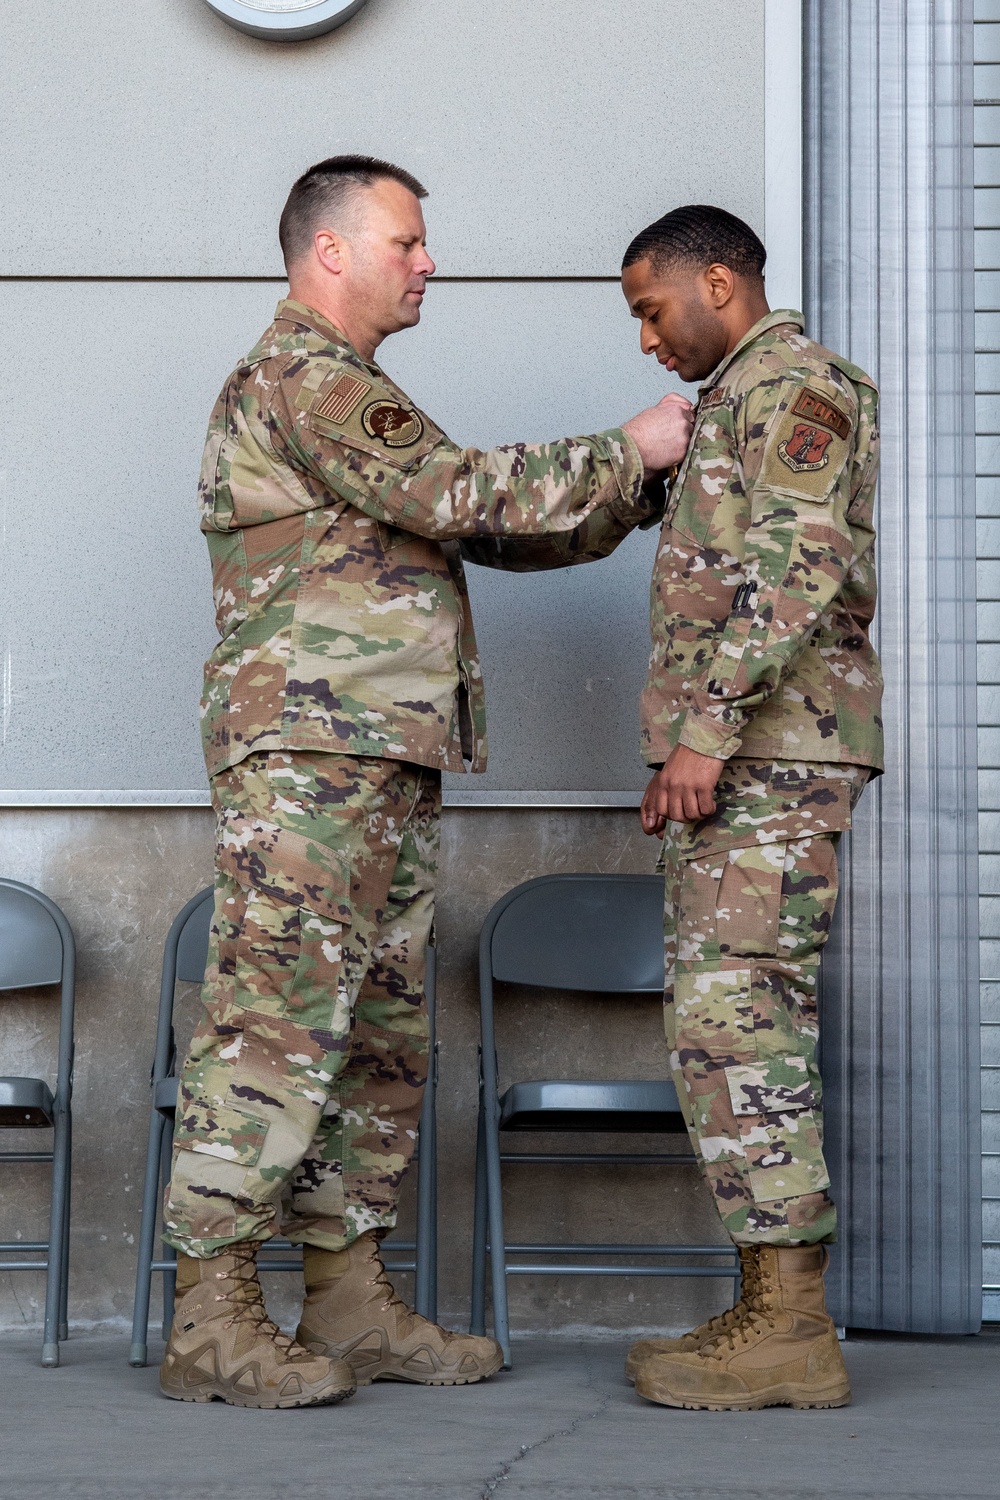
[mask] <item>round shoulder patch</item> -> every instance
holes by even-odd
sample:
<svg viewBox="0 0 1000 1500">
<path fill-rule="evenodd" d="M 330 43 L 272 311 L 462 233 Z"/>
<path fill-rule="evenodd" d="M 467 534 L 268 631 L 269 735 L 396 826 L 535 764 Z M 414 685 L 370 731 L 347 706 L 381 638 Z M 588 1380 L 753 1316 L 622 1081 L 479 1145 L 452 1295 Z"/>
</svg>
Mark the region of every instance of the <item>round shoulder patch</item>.
<svg viewBox="0 0 1000 1500">
<path fill-rule="evenodd" d="M 411 446 L 419 440 L 424 430 L 423 421 L 417 413 L 406 409 L 395 401 L 382 399 L 370 403 L 362 413 L 362 425 L 367 433 L 392 448 L 401 448 Z"/>
</svg>

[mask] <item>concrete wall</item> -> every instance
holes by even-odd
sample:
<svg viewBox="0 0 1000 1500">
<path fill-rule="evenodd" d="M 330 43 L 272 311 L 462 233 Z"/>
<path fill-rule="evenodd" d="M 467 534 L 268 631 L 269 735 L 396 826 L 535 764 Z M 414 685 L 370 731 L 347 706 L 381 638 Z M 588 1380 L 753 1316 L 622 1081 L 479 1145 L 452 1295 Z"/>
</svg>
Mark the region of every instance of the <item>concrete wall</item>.
<svg viewBox="0 0 1000 1500">
<path fill-rule="evenodd" d="M 211 877 L 211 814 L 206 810 L 76 810 L 6 810 L 0 819 L 0 869 L 44 890 L 66 910 L 80 945 L 76 1071 L 71 1311 L 77 1323 L 130 1318 L 162 940 L 177 909 Z M 504 890 L 533 875 L 564 870 L 651 872 L 657 850 L 640 832 L 634 811 L 613 809 L 551 811 L 452 808 L 445 813 L 439 928 L 441 1239 L 441 1309 L 456 1322 L 467 1317 L 477 1083 L 477 933 L 487 910 Z M 724 1241 L 718 1219 L 692 1168 L 509 1168 L 510 1238 Z M 501 1060 L 506 1078 L 547 1076 L 667 1076 L 659 1002 L 508 992 L 500 1012 Z M 516 1328 L 677 1326 L 724 1303 L 728 1280 L 518 1278 L 511 1283 L 512 1322 Z M 5 1073 L 45 1074 L 49 1071 L 57 1007 L 50 993 L 38 992 L 0 1004 L 0 1055 Z M 0 1239 L 44 1237 L 47 1167 L 8 1166 L 0 1183 Z M 0 1327 L 38 1323 L 44 1292 L 40 1273 L 0 1274 Z M 291 1278 L 274 1277 L 275 1306 L 291 1312 Z M 685 1149 L 682 1140 L 632 1141 L 623 1149 Z M 197 998 L 193 985 L 183 997 L 181 1033 L 189 1029 Z M 38 1133 L 10 1133 L 11 1142 L 38 1150 Z M 567 1149 L 554 1139 L 539 1149 Z M 403 1216 L 412 1226 L 412 1202 Z"/>
<path fill-rule="evenodd" d="M 344 28 L 306 45 L 263 44 L 226 27 L 200 0 L 9 1 L 0 69 L 5 231 L 0 251 L 0 301 L 13 341 L 4 400 L 11 451 L 0 540 L 0 645 L 5 662 L 2 729 L 21 758 L 58 751 L 70 787 L 80 724 L 98 725 L 110 766 L 147 752 L 121 708 L 124 687 L 139 679 L 151 701 L 163 690 L 151 667 L 160 629 L 186 654 L 168 734 L 191 734 L 198 660 L 210 637 L 206 569 L 174 581 L 170 559 L 193 530 L 193 483 L 209 401 L 281 292 L 275 221 L 291 178 L 313 160 L 336 151 L 368 151 L 398 159 L 428 181 L 431 245 L 446 283 L 429 300 L 424 328 L 384 350 L 385 363 L 463 441 L 552 436 L 556 417 L 578 430 L 615 420 L 662 390 L 642 363 L 613 282 L 624 243 L 649 219 L 678 201 L 718 200 L 763 228 L 763 0 L 513 1 L 488 9 L 470 0 L 373 0 Z M 204 809 L 35 809 L 0 812 L 0 871 L 43 888 L 65 908 L 81 945 L 71 1315 L 77 1322 L 125 1318 L 130 1307 L 160 948 L 173 913 L 211 874 L 211 819 Z M 467 1300 L 476 1063 L 475 942 L 479 921 L 500 892 L 530 875 L 560 869 L 651 870 L 654 854 L 627 810 L 452 810 L 447 811 L 440 917 L 441 1001 L 442 1310 L 460 1319 Z M 558 593 L 517 580 L 516 608 L 484 612 L 482 637 L 503 788 L 567 787 L 550 772 L 553 747 L 579 773 L 583 749 L 603 746 L 604 788 L 638 786 L 636 759 L 616 770 L 600 693 L 587 678 L 524 677 L 514 663 L 526 638 L 552 639 L 564 612 Z M 512 1176 L 510 1228 L 516 1234 L 722 1239 L 715 1215 L 690 1169 L 617 1169 Z M 508 1019 L 524 1073 L 661 1075 L 666 1067 L 658 1005 L 589 1000 L 568 1006 L 514 1001 Z M 516 1327 L 685 1325 L 726 1298 L 724 1281 L 517 1280 L 511 1306 Z M 0 1004 L 0 1072 L 44 1071 L 48 1000 L 37 997 Z M 646 564 L 635 548 L 610 590 L 634 599 L 634 622 L 603 661 L 608 692 L 641 678 Z M 0 1237 L 41 1231 L 46 1190 L 43 1168 L 7 1168 L 0 1180 Z M 0 1275 L 0 1326 L 39 1321 L 41 1279 Z M 87 625 L 68 606 L 61 568 L 90 578 Z M 18 641 L 35 652 L 33 679 L 16 678 Z M 526 726 L 517 757 L 503 748 L 514 718 Z M 96 670 L 92 629 L 103 631 L 103 675 Z M 166 765 L 180 742 L 155 745 Z"/>
</svg>

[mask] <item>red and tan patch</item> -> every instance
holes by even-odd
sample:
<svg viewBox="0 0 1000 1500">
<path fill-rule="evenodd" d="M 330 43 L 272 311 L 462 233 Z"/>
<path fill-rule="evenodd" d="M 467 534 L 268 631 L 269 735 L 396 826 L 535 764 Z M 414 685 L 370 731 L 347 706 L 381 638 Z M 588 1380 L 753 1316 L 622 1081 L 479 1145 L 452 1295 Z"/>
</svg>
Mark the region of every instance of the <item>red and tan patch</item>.
<svg viewBox="0 0 1000 1500">
<path fill-rule="evenodd" d="M 849 437 L 852 425 L 849 417 L 834 404 L 824 399 L 807 386 L 800 391 L 792 408 L 793 415 L 805 417 L 810 423 L 820 423 L 845 440 Z"/>
<path fill-rule="evenodd" d="M 833 434 L 809 423 L 797 423 L 789 437 L 778 445 L 778 453 L 784 463 L 796 473 L 817 470 L 826 466 L 829 461 L 828 449 L 833 439 Z"/>
</svg>

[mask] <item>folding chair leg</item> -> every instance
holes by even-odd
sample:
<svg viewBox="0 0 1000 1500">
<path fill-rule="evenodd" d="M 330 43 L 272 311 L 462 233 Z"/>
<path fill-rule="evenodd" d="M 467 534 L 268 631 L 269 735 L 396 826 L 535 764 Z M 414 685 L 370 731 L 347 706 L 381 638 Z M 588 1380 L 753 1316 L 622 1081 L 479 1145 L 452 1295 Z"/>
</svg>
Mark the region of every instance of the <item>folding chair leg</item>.
<svg viewBox="0 0 1000 1500">
<path fill-rule="evenodd" d="M 436 1067 L 435 1047 L 432 1039 L 429 1070 L 419 1127 L 419 1151 L 417 1174 L 416 1278 L 414 1307 L 418 1314 L 436 1323 L 436 1258 L 437 1236 L 436 1169 Z"/>
<path fill-rule="evenodd" d="M 165 1341 L 169 1339 L 173 1318 L 176 1287 L 176 1270 L 168 1270 L 163 1273 L 163 1305 L 162 1336 Z M 173 1128 L 162 1131 L 160 1152 L 160 1192 L 165 1191 L 170 1178 L 173 1138 Z M 163 1259 L 176 1263 L 176 1251 L 165 1245 Z"/>
<path fill-rule="evenodd" d="M 62 1280 L 66 1251 L 68 1173 L 69 1157 L 68 1119 L 65 1111 L 55 1115 L 54 1127 L 51 1207 L 47 1259 L 46 1293 L 43 1337 L 42 1366 L 53 1369 L 59 1365 L 59 1349 L 58 1332 L 63 1299 Z"/>
<path fill-rule="evenodd" d="M 153 1259 L 160 1214 L 159 1191 L 161 1146 L 166 1123 L 165 1118 L 154 1109 L 150 1122 L 144 1179 L 131 1342 L 129 1364 L 134 1367 L 145 1367 L 148 1356 L 147 1342 Z"/>
<path fill-rule="evenodd" d="M 491 1275 L 493 1306 L 494 1336 L 502 1348 L 505 1368 L 511 1368 L 511 1362 L 502 1200 L 502 1183 L 498 1124 L 494 1107 L 493 1118 L 489 1118 L 490 1111 L 486 1111 L 484 1125 Z"/>
<path fill-rule="evenodd" d="M 63 1257 L 61 1271 L 61 1295 L 59 1325 L 59 1341 L 68 1340 L 68 1286 L 72 1185 L 72 1115 L 67 1113 L 67 1174 L 64 1219 Z"/>
<path fill-rule="evenodd" d="M 428 1273 L 428 1303 L 430 1310 L 428 1315 L 436 1324 L 438 1309 L 438 1256 L 439 1234 L 438 1209 L 438 1168 L 436 1118 L 435 1113 L 434 1130 L 434 1143 L 431 1168 L 430 1196 L 433 1230 L 428 1251 L 429 1268 Z"/>
<path fill-rule="evenodd" d="M 481 1336 L 485 1334 L 485 1288 L 487 1221 L 487 1199 L 484 1143 L 485 1139 L 483 1102 L 480 1094 L 480 1100 L 477 1133 L 472 1263 L 472 1279 L 470 1333 Z"/>
<path fill-rule="evenodd" d="M 176 1296 L 176 1269 L 171 1269 L 163 1272 L 163 1317 L 161 1333 L 164 1341 L 169 1340 L 173 1321 Z M 176 1266 L 176 1251 L 169 1247 L 164 1247 L 164 1259 L 172 1262 Z"/>
</svg>

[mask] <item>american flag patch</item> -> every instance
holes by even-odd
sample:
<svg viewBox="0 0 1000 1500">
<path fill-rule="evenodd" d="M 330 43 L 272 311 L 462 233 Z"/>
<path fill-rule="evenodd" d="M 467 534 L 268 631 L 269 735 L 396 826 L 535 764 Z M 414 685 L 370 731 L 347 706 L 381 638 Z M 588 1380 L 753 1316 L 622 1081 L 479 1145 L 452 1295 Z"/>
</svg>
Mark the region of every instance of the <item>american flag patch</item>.
<svg viewBox="0 0 1000 1500">
<path fill-rule="evenodd" d="M 346 374 L 340 377 L 316 409 L 316 414 L 339 423 L 344 422 L 366 393 L 372 388 L 370 383 Z"/>
</svg>

